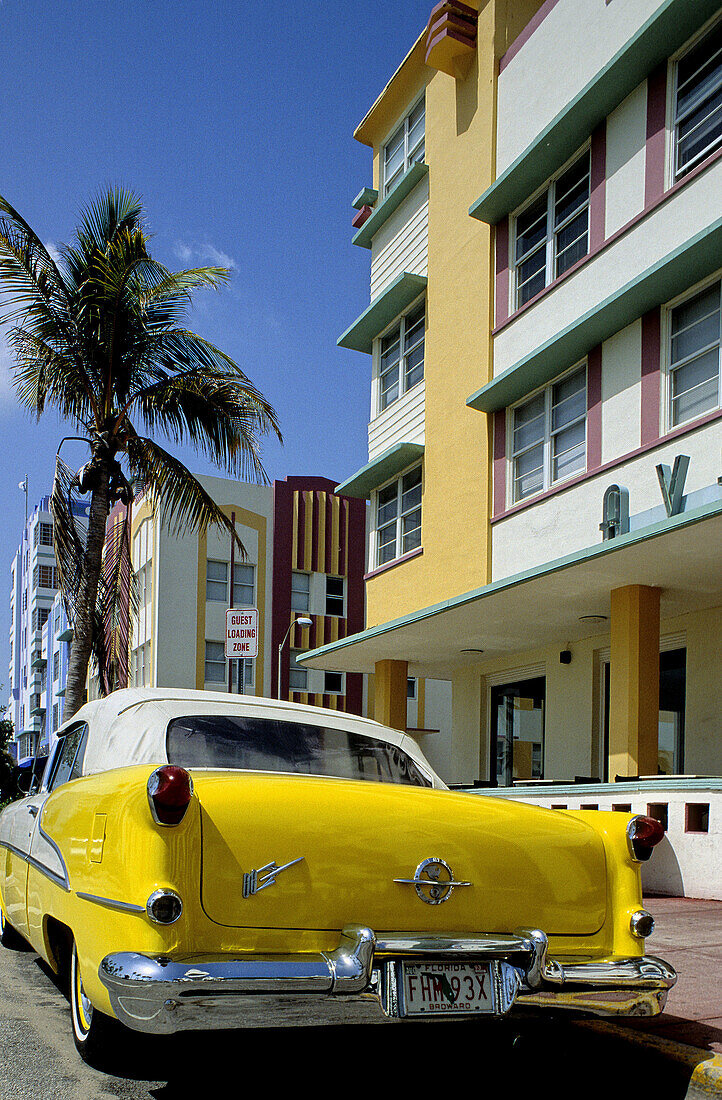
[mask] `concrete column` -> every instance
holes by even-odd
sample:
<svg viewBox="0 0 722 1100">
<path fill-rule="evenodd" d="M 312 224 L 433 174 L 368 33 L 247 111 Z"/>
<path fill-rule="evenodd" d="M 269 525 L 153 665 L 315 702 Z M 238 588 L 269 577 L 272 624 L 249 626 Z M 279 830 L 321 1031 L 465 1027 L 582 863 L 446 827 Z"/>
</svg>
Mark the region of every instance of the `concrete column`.
<svg viewBox="0 0 722 1100">
<path fill-rule="evenodd" d="M 658 765 L 660 589 L 639 585 L 631 585 L 611 591 L 611 638 L 609 732 L 609 775 L 611 782 L 616 775 L 656 775 Z"/>
<path fill-rule="evenodd" d="M 382 660 L 375 663 L 374 692 L 374 718 L 381 723 L 397 730 L 406 731 L 408 665 L 406 661 Z"/>
<path fill-rule="evenodd" d="M 452 682 L 452 726 L 449 783 L 471 783 L 485 774 L 485 763 L 482 759 L 482 747 L 481 732 L 484 726 L 485 699 L 481 677 L 476 669 L 469 669 L 456 674 Z"/>
</svg>

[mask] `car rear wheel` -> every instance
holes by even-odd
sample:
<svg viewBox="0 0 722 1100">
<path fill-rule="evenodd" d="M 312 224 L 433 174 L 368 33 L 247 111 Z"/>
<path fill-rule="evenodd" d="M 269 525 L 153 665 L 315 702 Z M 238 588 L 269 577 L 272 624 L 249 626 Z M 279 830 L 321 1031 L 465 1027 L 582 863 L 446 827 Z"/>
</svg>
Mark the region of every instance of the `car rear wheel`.
<svg viewBox="0 0 722 1100">
<path fill-rule="evenodd" d="M 70 970 L 70 997 L 73 1034 L 75 1045 L 84 1061 L 92 1063 L 108 1051 L 116 1032 L 117 1024 L 112 1018 L 100 1012 L 92 1005 L 84 989 L 78 958 L 76 946 L 73 942 Z"/>
<path fill-rule="evenodd" d="M 16 949 L 24 945 L 23 939 L 13 926 L 8 922 L 1 904 L 0 906 L 0 942 L 4 946 L 11 949 Z"/>
</svg>

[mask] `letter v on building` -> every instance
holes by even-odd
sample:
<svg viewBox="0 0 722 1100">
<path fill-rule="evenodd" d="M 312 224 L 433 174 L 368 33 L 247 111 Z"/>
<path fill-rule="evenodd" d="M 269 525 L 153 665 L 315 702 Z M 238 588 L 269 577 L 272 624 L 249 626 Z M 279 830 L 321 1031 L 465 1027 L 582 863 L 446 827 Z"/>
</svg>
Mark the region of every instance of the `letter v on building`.
<svg viewBox="0 0 722 1100">
<path fill-rule="evenodd" d="M 682 510 L 683 492 L 690 460 L 689 456 L 679 454 L 675 459 L 671 472 L 669 466 L 660 463 L 656 466 L 659 482 L 668 517 L 679 514 Z"/>
</svg>

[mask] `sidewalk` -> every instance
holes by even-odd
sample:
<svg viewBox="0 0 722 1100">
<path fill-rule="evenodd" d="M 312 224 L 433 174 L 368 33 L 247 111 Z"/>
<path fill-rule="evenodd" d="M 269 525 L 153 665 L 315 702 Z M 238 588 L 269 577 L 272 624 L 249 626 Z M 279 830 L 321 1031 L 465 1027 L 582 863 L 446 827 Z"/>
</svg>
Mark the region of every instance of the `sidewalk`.
<svg viewBox="0 0 722 1100">
<path fill-rule="evenodd" d="M 660 1016 L 652 1018 L 632 1018 L 613 1024 L 599 1025 L 666 1048 L 671 1056 L 685 1060 L 692 1070 L 692 1080 L 697 1090 L 696 1095 L 722 1095 L 722 901 L 664 897 L 645 897 L 645 907 L 653 914 L 656 924 L 654 933 L 647 941 L 647 953 L 659 956 L 674 967 L 678 975 L 677 983 L 669 994 L 665 1010 Z"/>
</svg>

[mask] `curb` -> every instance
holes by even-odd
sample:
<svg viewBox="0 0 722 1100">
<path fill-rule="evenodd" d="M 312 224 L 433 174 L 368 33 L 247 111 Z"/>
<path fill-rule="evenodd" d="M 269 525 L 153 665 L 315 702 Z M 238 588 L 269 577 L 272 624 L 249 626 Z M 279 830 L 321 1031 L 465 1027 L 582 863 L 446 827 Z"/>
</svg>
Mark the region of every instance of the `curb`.
<svg viewBox="0 0 722 1100">
<path fill-rule="evenodd" d="M 648 1032 L 633 1029 L 605 1021 L 584 1021 L 578 1020 L 577 1025 L 585 1029 L 603 1033 L 616 1038 L 652 1048 L 662 1055 L 686 1066 L 690 1072 L 688 1096 L 690 1100 L 722 1096 L 722 1056 Z"/>
</svg>

